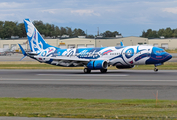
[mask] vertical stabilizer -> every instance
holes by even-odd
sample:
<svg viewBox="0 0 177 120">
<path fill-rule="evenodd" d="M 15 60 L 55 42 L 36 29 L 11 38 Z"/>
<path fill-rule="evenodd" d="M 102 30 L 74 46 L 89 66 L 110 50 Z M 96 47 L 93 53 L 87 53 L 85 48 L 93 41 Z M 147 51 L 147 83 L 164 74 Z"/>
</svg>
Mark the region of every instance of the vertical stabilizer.
<svg viewBox="0 0 177 120">
<path fill-rule="evenodd" d="M 123 42 L 120 42 L 121 46 L 123 47 L 124 46 Z"/>
<path fill-rule="evenodd" d="M 29 19 L 25 19 L 24 22 L 27 35 L 31 51 L 33 52 L 37 52 L 38 53 L 49 47 L 54 47 L 46 43 L 38 31 L 33 24 Z"/>
</svg>

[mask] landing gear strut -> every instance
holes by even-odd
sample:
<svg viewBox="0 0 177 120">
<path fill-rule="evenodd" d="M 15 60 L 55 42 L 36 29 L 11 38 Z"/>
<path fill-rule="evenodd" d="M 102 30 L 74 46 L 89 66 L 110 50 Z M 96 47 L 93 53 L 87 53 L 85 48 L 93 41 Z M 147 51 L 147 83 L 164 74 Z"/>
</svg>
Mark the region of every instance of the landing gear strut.
<svg viewBox="0 0 177 120">
<path fill-rule="evenodd" d="M 155 67 L 162 65 L 162 63 L 158 63 L 160 64 L 154 64 L 155 68 L 154 69 L 155 72 L 159 71 L 157 70 L 159 69 Z"/>
<path fill-rule="evenodd" d="M 91 70 L 87 68 L 84 68 L 84 73 L 91 73 Z"/>
</svg>

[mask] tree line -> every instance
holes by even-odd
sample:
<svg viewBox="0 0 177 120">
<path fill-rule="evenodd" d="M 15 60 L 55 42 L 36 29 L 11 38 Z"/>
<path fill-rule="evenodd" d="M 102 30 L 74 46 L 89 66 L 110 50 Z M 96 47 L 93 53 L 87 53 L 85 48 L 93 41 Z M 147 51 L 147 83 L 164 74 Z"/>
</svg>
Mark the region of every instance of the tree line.
<svg viewBox="0 0 177 120">
<path fill-rule="evenodd" d="M 10 38 L 12 36 L 26 37 L 26 31 L 25 30 L 24 23 L 21 23 L 9 21 L 2 22 L 4 21 L 0 21 L 0 38 L 4 39 L 5 38 Z"/>
<path fill-rule="evenodd" d="M 165 29 L 159 29 L 158 31 L 150 29 L 146 30 L 148 31 L 143 31 L 141 37 L 150 38 L 158 38 L 162 36 L 164 36 L 166 38 L 177 37 L 177 29 L 172 29 L 169 27 Z"/>
<path fill-rule="evenodd" d="M 88 37 L 86 38 L 94 38 L 97 36 L 93 35 L 86 35 L 85 31 L 81 30 L 83 29 L 77 28 L 73 29 L 73 30 L 69 27 L 60 27 L 53 25 L 55 24 L 44 23 L 40 20 L 41 21 L 33 21 L 34 26 L 37 28 L 40 33 L 46 37 L 58 37 L 64 35 L 69 35 L 69 37 L 86 36 Z M 7 38 L 11 38 L 11 36 L 19 36 L 19 38 L 27 37 L 25 28 L 24 23 L 20 23 L 11 21 L 0 21 L 0 38 L 3 39 Z M 106 32 L 100 33 L 101 36 L 106 37 L 115 37 L 116 35 L 120 35 L 119 32 L 115 31 L 114 32 L 108 31 L 104 31 Z"/>
<path fill-rule="evenodd" d="M 33 21 L 34 26 L 37 28 L 40 33 L 46 37 L 58 37 L 64 35 L 69 35 L 69 37 L 86 36 L 88 37 L 86 38 L 94 38 L 97 36 L 95 35 L 86 35 L 85 31 L 81 30 L 83 29 L 77 28 L 73 29 L 73 30 L 69 27 L 60 27 L 53 25 L 55 24 L 44 23 L 40 20 L 41 21 Z M 11 21 L 0 21 L 0 38 L 4 39 L 7 38 L 11 38 L 11 36 L 19 36 L 20 38 L 27 37 L 25 28 L 24 23 L 20 23 Z M 177 29 L 172 29 L 168 27 L 169 28 L 163 29 L 159 29 L 158 31 L 150 29 L 146 30 L 148 31 L 143 31 L 141 37 L 150 38 L 160 38 L 158 37 L 163 36 L 166 38 L 177 37 Z M 116 31 L 112 32 L 108 30 L 104 32 L 99 34 L 100 36 L 107 37 L 114 37 L 117 35 L 121 35 L 120 33 Z"/>
<path fill-rule="evenodd" d="M 71 37 L 79 36 L 83 36 L 86 35 L 84 31 L 82 29 L 78 28 L 79 29 L 75 28 L 73 31 L 70 27 L 60 27 L 59 29 L 59 27 L 52 24 L 47 23 L 45 24 L 41 21 L 33 21 L 34 26 L 36 27 L 41 34 L 42 35 L 52 37 L 56 36 L 54 37 L 56 37 L 64 35 L 69 35 Z M 0 21 L 0 38 L 4 39 L 5 38 L 11 38 L 11 36 L 19 36 L 20 38 L 25 37 L 27 37 L 25 28 L 24 23 L 21 23 L 9 21 L 2 22 L 4 21 Z"/>
</svg>

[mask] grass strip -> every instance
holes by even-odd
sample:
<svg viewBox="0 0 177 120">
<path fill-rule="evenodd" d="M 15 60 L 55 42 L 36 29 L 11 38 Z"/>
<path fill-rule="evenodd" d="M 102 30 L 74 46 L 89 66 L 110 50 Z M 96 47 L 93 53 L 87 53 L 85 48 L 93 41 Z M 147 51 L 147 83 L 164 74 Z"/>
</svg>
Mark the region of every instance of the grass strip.
<svg viewBox="0 0 177 120">
<path fill-rule="evenodd" d="M 168 49 L 164 51 L 167 51 L 165 52 L 172 53 L 177 53 L 177 49 L 171 50 Z"/>
<path fill-rule="evenodd" d="M 26 62 L 27 61 L 23 62 L 16 61 L 12 62 L 0 62 L 0 69 L 83 69 L 83 67 L 65 67 L 55 66 L 43 63 L 35 62 L 28 62 L 30 61 Z M 164 63 L 164 65 L 158 66 L 158 69 L 161 70 L 177 70 L 177 62 L 168 62 Z M 131 69 L 138 70 L 152 70 L 154 69 L 154 65 L 137 65 L 133 68 Z M 110 67 L 107 69 L 111 70 L 115 70 L 118 68 L 114 67 Z"/>
<path fill-rule="evenodd" d="M 156 100 L 137 100 L 133 99 L 125 100 L 93 99 L 79 99 L 57 98 L 0 98 L 0 116 L 12 116 L 33 117 L 49 117 L 70 118 L 91 118 L 112 119 L 166 119 L 177 119 L 177 101 L 169 100 L 159 100 L 157 106 L 156 104 Z"/>
</svg>

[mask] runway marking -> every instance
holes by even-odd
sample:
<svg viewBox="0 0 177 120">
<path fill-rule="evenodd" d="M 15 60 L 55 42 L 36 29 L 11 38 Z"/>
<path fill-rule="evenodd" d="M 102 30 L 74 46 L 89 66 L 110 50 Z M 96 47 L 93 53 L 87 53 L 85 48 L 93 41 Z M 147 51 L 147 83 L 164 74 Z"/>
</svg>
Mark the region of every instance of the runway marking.
<svg viewBox="0 0 177 120">
<path fill-rule="evenodd" d="M 88 74 L 84 74 L 74 75 L 75 74 L 71 75 L 67 74 L 66 75 L 60 74 L 35 74 L 41 76 L 47 76 L 45 75 L 50 76 L 68 76 L 66 77 L 71 76 L 84 77 L 82 76 L 91 77 L 93 76 L 98 77 L 96 76 L 101 77 L 105 76 L 103 77 L 107 76 L 110 77 L 119 76 L 123 77 L 128 76 L 130 75 L 124 74 L 113 75 L 109 74 L 98 74 L 100 75 L 96 74 L 90 74 L 92 75 Z"/>
<path fill-rule="evenodd" d="M 98 80 L 86 79 L 82 78 L 84 79 L 29 79 L 23 78 L 25 79 L 21 78 L 19 79 L 11 78 L 0 78 L 0 81 L 63 81 L 61 82 L 68 81 L 72 82 L 76 81 L 77 83 L 77 81 L 82 82 L 90 82 L 88 81 L 94 82 L 92 81 L 99 82 L 177 82 L 177 80 L 101 80 L 103 79 Z"/>
</svg>

